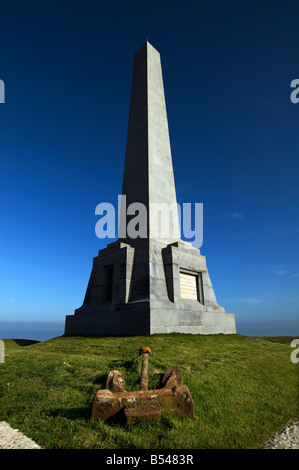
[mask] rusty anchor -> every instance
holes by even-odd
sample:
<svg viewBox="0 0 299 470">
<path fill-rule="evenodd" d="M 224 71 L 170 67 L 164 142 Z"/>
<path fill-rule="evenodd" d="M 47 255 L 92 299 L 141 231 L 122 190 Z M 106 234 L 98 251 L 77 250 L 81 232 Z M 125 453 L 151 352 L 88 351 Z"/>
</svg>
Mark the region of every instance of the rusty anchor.
<svg viewBox="0 0 299 470">
<path fill-rule="evenodd" d="M 150 348 L 146 347 L 141 347 L 139 353 L 142 357 L 142 361 L 139 391 L 125 391 L 126 384 L 122 374 L 116 370 L 112 370 L 107 377 L 106 385 L 106 389 L 97 391 L 93 400 L 92 407 L 91 418 L 93 418 L 105 421 L 112 416 L 121 411 L 124 413 L 126 425 L 145 420 L 157 422 L 161 422 L 161 409 L 170 412 L 177 416 L 188 416 L 194 420 L 194 406 L 191 394 L 187 386 L 183 385 L 181 373 L 178 367 L 170 367 L 164 375 L 161 388 L 156 390 L 148 390 L 148 359 L 151 354 Z"/>
</svg>

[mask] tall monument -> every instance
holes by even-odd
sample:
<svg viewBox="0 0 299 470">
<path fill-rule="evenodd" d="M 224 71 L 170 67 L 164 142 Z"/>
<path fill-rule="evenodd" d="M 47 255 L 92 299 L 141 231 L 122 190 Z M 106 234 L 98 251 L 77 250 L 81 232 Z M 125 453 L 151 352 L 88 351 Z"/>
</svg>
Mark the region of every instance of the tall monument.
<svg viewBox="0 0 299 470">
<path fill-rule="evenodd" d="M 165 101 L 160 55 L 147 41 L 135 55 L 128 126 L 125 163 L 123 180 L 121 218 L 124 223 L 121 227 L 117 241 L 102 249 L 94 259 L 92 270 L 83 304 L 74 314 L 66 316 L 65 335 L 144 335 L 175 332 L 198 334 L 236 333 L 234 314 L 227 314 L 223 308 L 218 305 L 207 269 L 205 257 L 200 254 L 200 250 L 181 240 Z M 143 237 L 132 238 L 123 228 L 128 226 L 132 220 L 134 203 L 142 203 L 147 210 Z M 165 203 L 165 207 L 172 208 L 167 217 L 158 216 L 154 208 L 156 203 Z"/>
</svg>

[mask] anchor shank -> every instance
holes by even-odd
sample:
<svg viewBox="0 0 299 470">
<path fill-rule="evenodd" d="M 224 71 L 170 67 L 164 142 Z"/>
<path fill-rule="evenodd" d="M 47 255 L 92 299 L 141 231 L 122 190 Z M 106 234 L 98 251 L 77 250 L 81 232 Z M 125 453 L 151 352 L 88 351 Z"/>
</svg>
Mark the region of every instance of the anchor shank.
<svg viewBox="0 0 299 470">
<path fill-rule="evenodd" d="M 150 348 L 146 347 L 142 347 L 141 349 L 140 347 L 139 353 L 142 357 L 141 375 L 140 380 L 140 390 L 145 391 L 149 390 L 148 389 L 148 357 L 151 353 L 151 352 Z"/>
<path fill-rule="evenodd" d="M 140 390 L 147 391 L 148 389 L 148 354 L 146 353 L 145 352 L 142 356 L 142 367 L 140 381 Z"/>
</svg>

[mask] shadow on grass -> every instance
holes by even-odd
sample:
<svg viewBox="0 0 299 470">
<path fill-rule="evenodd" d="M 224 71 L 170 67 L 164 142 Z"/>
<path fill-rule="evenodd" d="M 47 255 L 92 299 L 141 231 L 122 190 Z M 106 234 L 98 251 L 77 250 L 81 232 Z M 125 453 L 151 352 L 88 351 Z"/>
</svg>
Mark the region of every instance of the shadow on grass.
<svg viewBox="0 0 299 470">
<path fill-rule="evenodd" d="M 91 411 L 92 407 L 91 406 L 72 408 L 62 408 L 54 409 L 49 412 L 49 416 L 54 417 L 62 417 L 71 420 L 75 420 L 82 419 L 86 421 L 91 421 Z M 120 426 L 126 428 L 124 412 L 124 409 L 121 409 L 105 421 L 108 424 L 114 426 Z"/>
<path fill-rule="evenodd" d="M 95 385 L 99 385 L 101 389 L 102 388 L 106 388 L 106 383 L 108 375 L 108 373 L 106 374 L 102 374 L 98 376 L 94 379 L 92 383 Z"/>
<path fill-rule="evenodd" d="M 113 360 L 110 364 L 111 369 L 124 368 L 129 372 L 135 369 L 136 367 L 136 359 L 130 360 L 126 360 L 116 359 L 118 360 Z"/>
<path fill-rule="evenodd" d="M 12 341 L 13 341 L 18 345 L 22 347 L 24 347 L 34 344 L 38 343 L 41 341 L 34 340 L 18 339 L 12 339 Z"/>
<path fill-rule="evenodd" d="M 85 407 L 69 408 L 62 408 L 54 409 L 49 412 L 49 416 L 54 417 L 58 417 L 58 416 L 66 418 L 72 420 L 80 419 L 89 420 L 91 416 L 91 405 Z"/>
<path fill-rule="evenodd" d="M 155 374 L 154 375 L 157 385 L 156 386 L 157 389 L 160 389 L 162 386 L 162 382 L 165 374 L 163 373 L 157 373 Z"/>
</svg>

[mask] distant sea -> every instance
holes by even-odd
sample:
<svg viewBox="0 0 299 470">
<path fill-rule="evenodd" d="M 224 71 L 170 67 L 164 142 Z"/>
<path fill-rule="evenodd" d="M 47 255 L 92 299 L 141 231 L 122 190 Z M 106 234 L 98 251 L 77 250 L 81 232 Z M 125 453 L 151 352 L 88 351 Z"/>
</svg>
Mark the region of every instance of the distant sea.
<svg viewBox="0 0 299 470">
<path fill-rule="evenodd" d="M 56 337 L 60 336 L 64 334 L 64 322 L 0 322 L 0 339 L 27 339 L 39 341 L 44 341 Z"/>
</svg>

